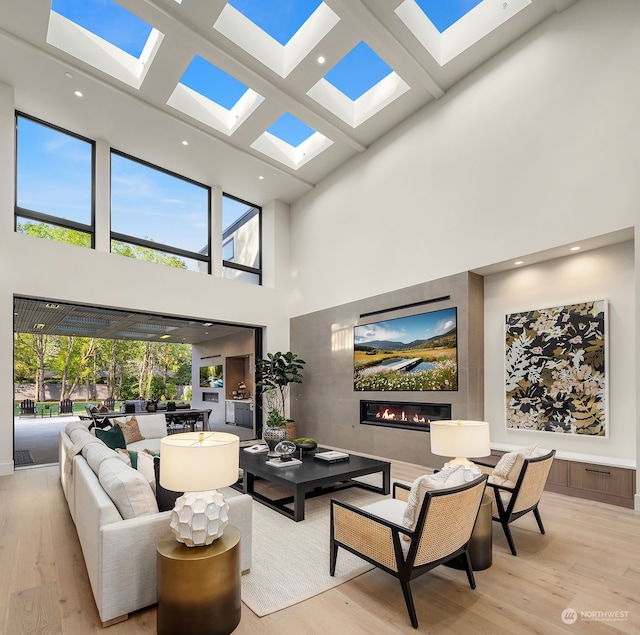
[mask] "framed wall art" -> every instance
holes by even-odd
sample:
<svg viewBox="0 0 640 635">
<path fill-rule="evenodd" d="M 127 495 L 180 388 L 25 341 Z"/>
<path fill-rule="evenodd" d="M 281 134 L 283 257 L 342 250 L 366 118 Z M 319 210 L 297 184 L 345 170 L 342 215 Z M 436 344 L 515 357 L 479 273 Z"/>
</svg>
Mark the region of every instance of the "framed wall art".
<svg viewBox="0 0 640 635">
<path fill-rule="evenodd" d="M 607 300 L 598 300 L 509 314 L 506 318 L 506 354 L 505 369 L 506 391 L 506 428 L 511 429 L 599 437 L 608 437 Z"/>
</svg>

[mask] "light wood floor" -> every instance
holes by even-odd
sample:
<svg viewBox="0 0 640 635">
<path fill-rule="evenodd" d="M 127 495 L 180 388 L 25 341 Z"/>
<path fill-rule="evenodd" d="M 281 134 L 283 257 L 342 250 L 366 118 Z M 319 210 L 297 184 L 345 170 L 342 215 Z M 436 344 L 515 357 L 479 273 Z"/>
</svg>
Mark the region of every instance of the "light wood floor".
<svg viewBox="0 0 640 635">
<path fill-rule="evenodd" d="M 493 567 L 476 573 L 477 590 L 469 589 L 464 572 L 441 566 L 412 583 L 421 633 L 527 634 L 532 633 L 640 633 L 640 512 L 546 492 L 540 507 L 547 534 L 539 535 L 533 517 L 516 521 L 513 531 L 519 556 L 511 556 L 500 528 L 494 523 Z M 20 470 L 11 476 L 0 477 L 0 633 L 9 635 L 42 634 L 82 635 L 103 632 L 91 592 L 79 543 L 60 487 L 57 466 Z M 335 635 L 412 633 L 398 581 L 380 571 L 373 571 L 310 600 L 260 619 L 243 606 L 242 620 L 235 634 L 283 635 L 288 633 Z M 156 633 L 156 611 L 154 607 L 132 614 L 128 621 L 107 628 L 107 635 Z M 411 481 L 420 471 L 418 467 L 394 464 L 391 477 Z M 577 611 L 577 623 L 564 626 L 560 615 L 566 607 Z M 613 620 L 604 612 L 617 612 L 618 622 Z"/>
</svg>

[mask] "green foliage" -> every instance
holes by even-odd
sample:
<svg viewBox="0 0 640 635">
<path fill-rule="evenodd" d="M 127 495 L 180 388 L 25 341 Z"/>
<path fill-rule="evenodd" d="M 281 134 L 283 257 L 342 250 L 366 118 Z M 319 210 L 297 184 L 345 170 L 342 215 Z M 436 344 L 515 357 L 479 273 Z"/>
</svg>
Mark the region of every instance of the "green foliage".
<svg viewBox="0 0 640 635">
<path fill-rule="evenodd" d="M 91 248 L 91 235 L 87 233 L 34 221 L 17 222 L 17 233 L 25 234 L 45 239 L 69 244 L 87 248 Z"/>
<path fill-rule="evenodd" d="M 150 248 L 112 240 L 111 243 L 111 252 L 127 257 L 156 263 L 180 269 L 187 269 L 186 261 L 178 257 L 159 250 L 155 250 Z"/>
<path fill-rule="evenodd" d="M 161 396 L 165 394 L 167 391 L 166 385 L 162 378 L 154 375 L 151 379 L 150 388 L 150 395 L 151 399 L 155 400 L 159 400 Z"/>
<path fill-rule="evenodd" d="M 268 413 L 266 425 L 272 427 L 280 427 L 286 424 L 286 403 L 291 383 L 303 383 L 302 371 L 306 362 L 292 352 L 267 353 L 267 358 L 259 360 L 256 365 L 257 380 L 257 386 L 264 391 L 267 399 Z"/>
</svg>

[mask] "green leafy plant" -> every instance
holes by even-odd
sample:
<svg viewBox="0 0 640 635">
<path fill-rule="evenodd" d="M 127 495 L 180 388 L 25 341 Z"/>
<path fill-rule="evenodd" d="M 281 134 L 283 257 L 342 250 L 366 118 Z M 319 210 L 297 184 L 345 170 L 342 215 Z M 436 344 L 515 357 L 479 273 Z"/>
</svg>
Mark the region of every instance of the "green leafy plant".
<svg viewBox="0 0 640 635">
<path fill-rule="evenodd" d="M 285 353 L 280 352 L 268 353 L 265 359 L 258 360 L 256 365 L 257 377 L 257 386 L 262 389 L 267 401 L 268 413 L 265 425 L 272 427 L 281 427 L 287 424 L 286 411 L 287 400 L 290 395 L 290 383 L 303 383 L 302 371 L 306 362 L 290 351 Z"/>
</svg>

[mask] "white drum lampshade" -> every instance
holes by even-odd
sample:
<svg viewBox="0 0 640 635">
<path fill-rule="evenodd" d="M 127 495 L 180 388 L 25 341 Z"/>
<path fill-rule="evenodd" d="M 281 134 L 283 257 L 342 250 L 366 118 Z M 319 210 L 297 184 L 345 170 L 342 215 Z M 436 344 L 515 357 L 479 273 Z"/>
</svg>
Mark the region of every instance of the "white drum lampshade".
<svg viewBox="0 0 640 635">
<path fill-rule="evenodd" d="M 191 432 L 167 436 L 161 440 L 160 485 L 166 489 L 185 493 L 177 499 L 171 515 L 170 527 L 178 541 L 188 546 L 202 546 L 210 544 L 222 535 L 228 521 L 228 506 L 218 489 L 232 484 L 238 480 L 239 454 L 239 437 L 233 434 L 216 432 Z"/>
<path fill-rule="evenodd" d="M 488 422 L 481 421 L 451 420 L 430 422 L 431 452 L 439 456 L 455 457 L 445 466 L 462 464 L 466 467 L 474 467 L 467 457 L 483 457 L 490 454 L 490 428 Z"/>
</svg>

